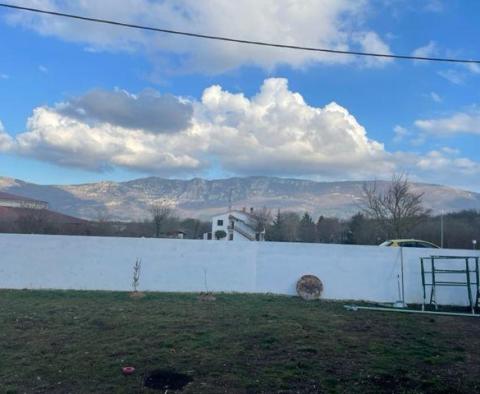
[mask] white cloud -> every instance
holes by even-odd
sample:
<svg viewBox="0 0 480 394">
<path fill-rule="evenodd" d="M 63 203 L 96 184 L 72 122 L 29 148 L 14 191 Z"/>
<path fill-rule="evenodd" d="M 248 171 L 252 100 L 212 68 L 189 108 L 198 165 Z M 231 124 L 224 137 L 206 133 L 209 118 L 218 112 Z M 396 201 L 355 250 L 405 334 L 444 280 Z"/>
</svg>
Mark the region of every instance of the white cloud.
<svg viewBox="0 0 480 394">
<path fill-rule="evenodd" d="M 443 101 L 441 96 L 435 92 L 430 92 L 429 97 L 430 95 L 430 97 L 434 102 L 439 103 Z"/>
<path fill-rule="evenodd" d="M 460 154 L 460 151 L 458 149 L 449 147 L 443 147 L 442 150 L 444 152 L 447 154 L 452 155 L 456 155 Z"/>
<path fill-rule="evenodd" d="M 456 85 L 463 85 L 467 79 L 473 76 L 480 74 L 480 65 L 473 63 L 463 64 L 459 65 L 456 69 L 451 68 L 449 69 L 438 71 L 437 74 L 443 78 Z"/>
<path fill-rule="evenodd" d="M 198 114 L 201 127 L 208 130 L 211 137 L 210 152 L 216 156 L 227 170 L 245 174 L 257 173 L 334 176 L 348 173 L 350 177 L 359 177 L 376 172 L 389 172 L 392 168 L 382 144 L 368 138 L 365 130 L 346 109 L 335 103 L 331 103 L 323 107 L 312 107 L 305 103 L 301 95 L 290 91 L 285 79 L 270 79 L 265 81 L 259 93 L 251 99 L 247 99 L 241 94 L 234 94 L 224 91 L 218 86 L 213 86 L 204 92 Z"/>
<path fill-rule="evenodd" d="M 466 64 L 466 66 L 469 71 L 474 74 L 480 74 L 480 65 L 477 63 L 470 63 Z"/>
<path fill-rule="evenodd" d="M 28 122 L 27 131 L 16 136 L 15 149 L 18 153 L 59 164 L 99 170 L 115 166 L 144 170 L 153 173 L 170 175 L 193 174 L 209 167 L 212 160 L 224 170 L 239 174 L 314 175 L 328 177 L 344 174 L 349 178 L 361 178 L 372 174 L 389 173 L 395 166 L 382 144 L 368 138 L 366 131 L 346 109 L 334 102 L 322 107 L 313 107 L 306 104 L 301 95 L 288 90 L 287 80 L 281 79 L 267 79 L 258 94 L 249 99 L 240 93 L 232 94 L 215 85 L 205 89 L 201 101 L 193 102 L 194 112 L 189 127 L 173 133 L 152 133 L 144 129 L 131 129 L 113 121 L 89 123 L 80 118 L 67 115 L 60 107 L 37 107 Z"/>
<path fill-rule="evenodd" d="M 467 112 L 458 112 L 448 116 L 436 118 L 415 120 L 415 126 L 424 131 L 432 134 L 443 135 L 466 133 L 473 134 L 480 134 L 480 109 L 475 108 Z"/>
<path fill-rule="evenodd" d="M 435 13 L 439 13 L 444 11 L 444 3 L 440 0 L 429 0 L 424 3 L 426 3 L 424 7 L 425 10 L 431 12 Z"/>
<path fill-rule="evenodd" d="M 69 0 L 20 0 L 16 3 L 31 6 L 39 5 L 47 9 L 170 29 L 233 37 L 249 40 L 260 40 L 268 42 L 346 50 L 359 48 L 390 53 L 388 46 L 377 34 L 366 27 L 365 22 L 369 5 L 367 0 L 352 1 L 348 0 L 244 0 L 240 3 L 221 0 L 166 0 L 159 2 L 147 0 L 104 0 L 100 1 L 92 0 L 79 1 Z M 167 53 L 177 56 L 176 64 L 180 63 L 183 70 L 217 73 L 244 65 L 255 65 L 269 70 L 283 63 L 296 68 L 303 68 L 315 63 L 348 63 L 365 60 L 347 56 L 259 47 L 182 37 L 89 23 L 50 16 L 13 12 L 7 17 L 10 23 L 27 27 L 43 35 L 59 37 L 65 40 L 85 44 L 89 50 L 99 50 L 141 52 L 153 59 L 162 58 L 161 65 L 166 60 L 161 56 Z M 389 59 L 368 59 L 368 65 L 384 64 Z"/>
<path fill-rule="evenodd" d="M 194 108 L 188 126 L 165 133 L 158 133 L 142 127 L 125 127 L 123 120 L 97 113 L 95 122 L 64 112 L 62 105 L 36 108 L 27 123 L 27 130 L 13 139 L 4 132 L 0 132 L 0 149 L 64 166 L 72 166 L 95 171 L 118 167 L 132 169 L 165 176 L 199 175 L 213 169 L 239 175 L 255 174 L 288 176 L 302 176 L 320 179 L 358 179 L 387 178 L 395 171 L 404 170 L 425 180 L 452 181 L 456 174 L 467 176 L 480 175 L 479 164 L 447 148 L 429 152 L 424 155 L 408 152 L 388 152 L 383 144 L 368 137 L 366 130 L 347 109 L 333 102 L 322 107 L 308 105 L 299 93 L 290 91 L 286 79 L 272 78 L 264 81 L 258 93 L 252 97 L 226 91 L 217 85 L 206 88 L 200 100 L 188 102 Z M 400 125 L 393 130 L 401 137 L 411 134 Z M 127 99 L 126 106 L 135 105 Z M 149 106 L 152 112 L 160 109 Z"/>
<path fill-rule="evenodd" d="M 7 152 L 12 149 L 13 143 L 12 138 L 6 133 L 2 122 L 0 120 L 0 152 Z"/>
<path fill-rule="evenodd" d="M 442 148 L 443 151 L 433 150 L 418 158 L 416 164 L 419 169 L 430 172 L 435 172 L 444 171 L 444 179 L 448 179 L 448 176 L 454 176 L 458 177 L 463 176 L 476 175 L 480 174 L 480 164 L 464 157 L 456 157 L 457 151 L 451 152 Z"/>
<path fill-rule="evenodd" d="M 402 152 L 398 152 L 394 154 L 397 164 L 402 170 L 411 175 L 411 180 L 417 181 L 450 185 L 465 188 L 471 190 L 477 190 L 478 178 L 480 175 L 480 163 L 465 157 L 461 157 L 457 149 L 442 148 L 438 150 L 431 150 L 424 153 Z"/>
<path fill-rule="evenodd" d="M 0 73 L 0 79 L 1 79 L 5 80 L 10 78 L 8 74 L 2 73 Z"/>
<path fill-rule="evenodd" d="M 413 56 L 420 57 L 431 57 L 437 54 L 437 45 L 435 41 L 430 41 L 429 43 L 424 46 L 418 48 L 413 51 L 411 55 Z M 422 61 L 418 61 L 419 64 Z"/>
<path fill-rule="evenodd" d="M 405 127 L 398 125 L 396 125 L 393 130 L 394 132 L 394 136 L 393 141 L 396 143 L 398 143 L 404 140 L 404 138 L 410 135 L 411 134 Z"/>
<path fill-rule="evenodd" d="M 32 117 L 28 119 L 27 131 L 16 136 L 16 151 L 21 154 L 62 165 L 72 166 L 94 170 L 103 170 L 115 166 L 149 171 L 160 174 L 180 174 L 186 172 L 193 172 L 201 167 L 199 160 L 191 155 L 191 152 L 201 152 L 203 141 L 199 139 L 194 128 L 173 135 L 153 134 L 139 129 L 133 130 L 106 123 L 91 125 L 63 115 L 51 108 L 40 107 L 35 109 Z"/>
<path fill-rule="evenodd" d="M 389 47 L 378 35 L 378 34 L 372 31 L 357 33 L 354 36 L 354 41 L 360 44 L 361 48 L 364 52 L 382 54 L 386 54 L 391 55 L 392 53 L 389 48 Z M 394 60 L 391 58 L 382 58 L 370 57 L 365 59 L 366 64 L 369 66 L 374 66 L 383 65 L 391 62 Z"/>
<path fill-rule="evenodd" d="M 38 69 L 41 73 L 48 73 L 48 68 L 42 65 L 40 65 L 39 64 Z"/>
<path fill-rule="evenodd" d="M 438 75 L 447 80 L 453 84 L 457 85 L 461 85 L 464 83 L 465 79 L 465 75 L 462 73 L 454 69 L 448 69 L 446 70 L 442 70 L 437 72 Z"/>
</svg>

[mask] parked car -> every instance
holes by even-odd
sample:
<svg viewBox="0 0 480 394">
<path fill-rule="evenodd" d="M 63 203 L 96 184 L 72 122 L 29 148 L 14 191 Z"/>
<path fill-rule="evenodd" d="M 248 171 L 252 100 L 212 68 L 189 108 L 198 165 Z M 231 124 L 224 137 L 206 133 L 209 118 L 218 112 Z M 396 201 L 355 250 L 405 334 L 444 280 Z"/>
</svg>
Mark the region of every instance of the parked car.
<svg viewBox="0 0 480 394">
<path fill-rule="evenodd" d="M 380 246 L 397 247 L 406 247 L 427 248 L 440 248 L 440 247 L 430 242 L 421 240 L 411 239 L 396 239 L 392 240 L 388 240 L 379 245 Z"/>
</svg>

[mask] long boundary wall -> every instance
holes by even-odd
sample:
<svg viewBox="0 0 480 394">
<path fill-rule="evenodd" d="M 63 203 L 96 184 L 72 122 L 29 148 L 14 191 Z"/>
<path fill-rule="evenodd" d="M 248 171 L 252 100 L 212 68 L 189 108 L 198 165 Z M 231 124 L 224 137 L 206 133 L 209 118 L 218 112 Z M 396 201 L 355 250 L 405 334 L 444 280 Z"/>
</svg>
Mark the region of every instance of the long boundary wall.
<svg viewBox="0 0 480 394">
<path fill-rule="evenodd" d="M 303 274 L 314 274 L 324 282 L 324 298 L 344 300 L 366 300 L 380 302 L 392 302 L 398 299 L 398 280 L 400 273 L 400 249 L 374 246 L 260 242 L 227 242 L 192 240 L 34 235 L 0 234 L 0 288 L 24 289 L 131 290 L 133 266 L 137 257 L 143 261 L 139 288 L 144 291 L 172 291 L 187 292 L 210 291 L 270 293 L 294 295 L 296 282 Z M 407 303 L 422 303 L 422 293 L 419 257 L 433 254 L 478 256 L 478 251 L 462 250 L 403 248 L 405 294 Z M 439 302 L 451 304 L 466 304 L 466 288 L 442 288 L 438 295 Z"/>
</svg>

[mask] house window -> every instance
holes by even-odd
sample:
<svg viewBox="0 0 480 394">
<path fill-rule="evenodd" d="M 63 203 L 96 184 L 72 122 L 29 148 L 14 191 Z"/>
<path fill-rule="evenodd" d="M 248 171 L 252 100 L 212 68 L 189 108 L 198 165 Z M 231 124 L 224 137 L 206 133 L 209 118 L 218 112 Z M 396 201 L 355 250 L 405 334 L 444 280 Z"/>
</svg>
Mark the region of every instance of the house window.
<svg viewBox="0 0 480 394">
<path fill-rule="evenodd" d="M 217 220 L 217 225 L 219 226 L 223 226 L 223 220 Z"/>
</svg>

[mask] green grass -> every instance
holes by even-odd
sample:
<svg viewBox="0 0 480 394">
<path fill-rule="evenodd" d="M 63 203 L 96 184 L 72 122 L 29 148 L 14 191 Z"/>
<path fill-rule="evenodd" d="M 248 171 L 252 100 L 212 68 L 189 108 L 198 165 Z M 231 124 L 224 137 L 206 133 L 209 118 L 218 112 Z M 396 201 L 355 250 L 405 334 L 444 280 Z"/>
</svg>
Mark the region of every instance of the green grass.
<svg viewBox="0 0 480 394">
<path fill-rule="evenodd" d="M 460 392 L 471 393 L 480 391 L 480 321 L 474 318 L 443 317 L 363 311 L 351 312 L 344 310 L 342 302 L 305 302 L 297 298 L 265 295 L 219 294 L 215 302 L 200 302 L 194 294 L 148 293 L 144 299 L 131 299 L 127 293 L 59 291 L 0 291 L 0 393 L 133 393 L 150 391 L 142 387 L 143 375 L 156 369 L 168 369 L 190 375 L 194 380 L 182 391 L 188 393 L 314 393 L 318 392 L 379 393 Z M 134 376 L 124 377 L 119 370 L 124 365 L 133 365 L 138 369 Z"/>
</svg>

